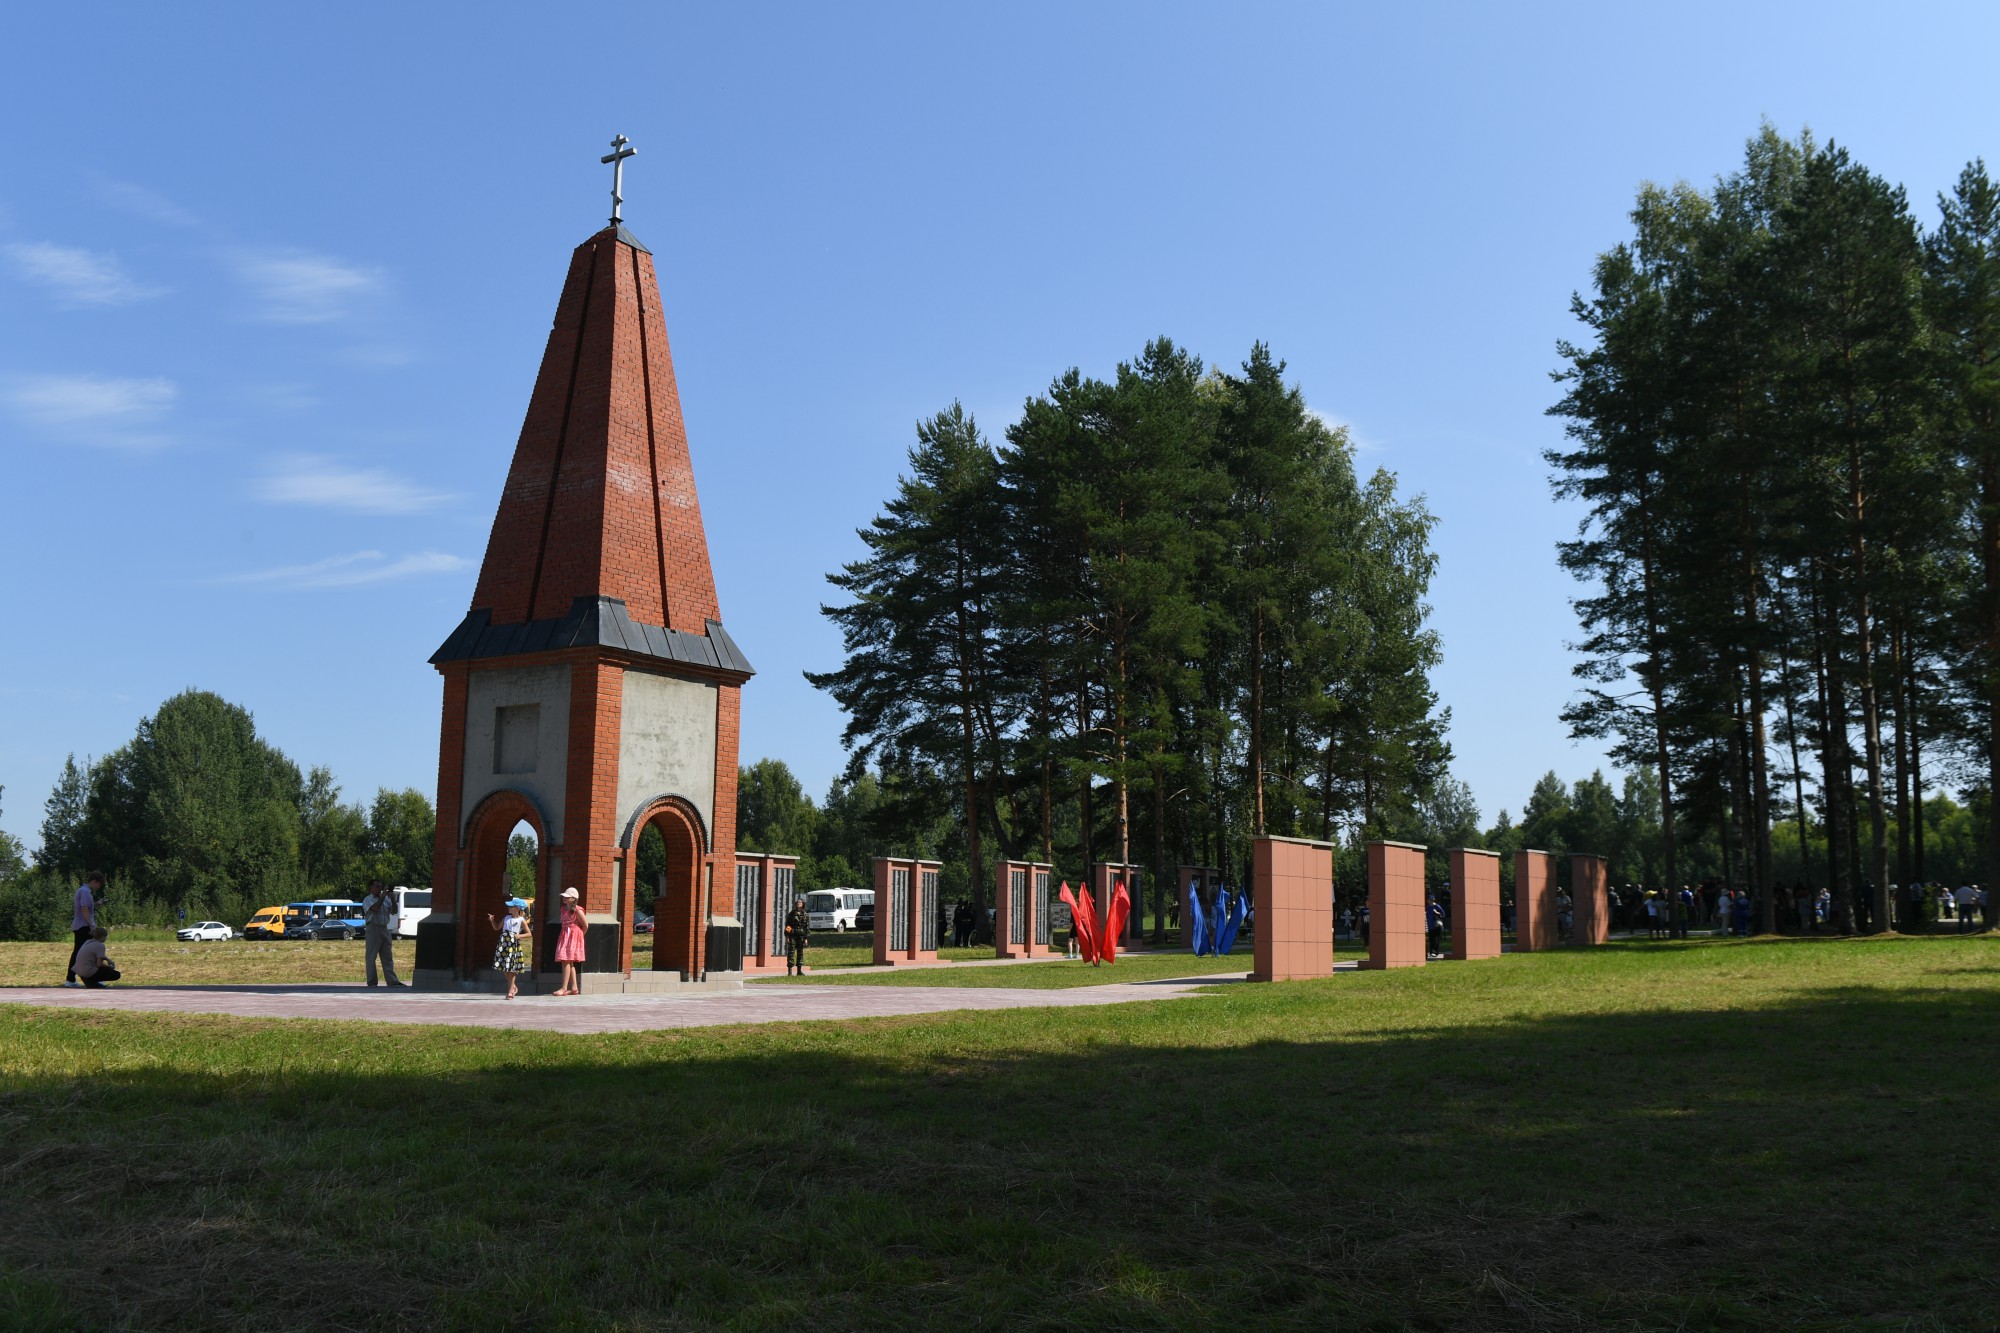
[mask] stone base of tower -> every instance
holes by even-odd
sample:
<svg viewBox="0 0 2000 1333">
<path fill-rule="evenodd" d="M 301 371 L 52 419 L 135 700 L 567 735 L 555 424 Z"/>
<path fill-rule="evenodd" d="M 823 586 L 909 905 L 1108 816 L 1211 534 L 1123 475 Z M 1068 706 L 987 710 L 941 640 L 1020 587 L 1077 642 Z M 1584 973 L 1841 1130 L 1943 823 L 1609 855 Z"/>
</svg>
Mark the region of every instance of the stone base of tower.
<svg viewBox="0 0 2000 1333">
<path fill-rule="evenodd" d="M 742 972 L 711 972 L 705 980 L 683 980 L 677 972 L 653 972 L 640 970 L 631 974 L 588 972 L 579 974 L 581 993 L 587 996 L 696 994 L 740 991 L 744 985 Z M 507 990 L 506 977 L 487 968 L 469 980 L 462 980 L 449 970 L 419 969 L 413 974 L 412 985 L 415 990 L 500 995 Z M 550 995 L 563 984 L 560 972 L 522 975 L 518 991 L 523 995 Z"/>
<path fill-rule="evenodd" d="M 723 972 L 710 971 L 703 980 L 683 980 L 677 972 L 635 970 L 630 976 L 613 973 L 582 973 L 579 978 L 582 994 L 589 995 L 695 994 L 707 992 L 742 990 L 744 975 L 741 971 Z M 542 980 L 556 986 L 561 983 L 558 975 L 552 978 L 544 976 Z"/>
</svg>

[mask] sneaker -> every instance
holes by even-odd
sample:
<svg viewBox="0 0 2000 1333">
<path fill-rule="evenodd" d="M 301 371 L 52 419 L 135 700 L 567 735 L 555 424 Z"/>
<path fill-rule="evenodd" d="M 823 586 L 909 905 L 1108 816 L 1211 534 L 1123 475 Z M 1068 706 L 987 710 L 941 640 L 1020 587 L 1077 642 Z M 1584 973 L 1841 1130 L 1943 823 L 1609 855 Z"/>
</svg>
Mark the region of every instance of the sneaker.
<svg viewBox="0 0 2000 1333">
<path fill-rule="evenodd" d="M 79 980 L 68 980 L 63 983 L 64 988 L 83 988 L 83 983 Z"/>
<path fill-rule="evenodd" d="M 398 981 L 392 981 L 386 984 L 391 988 L 409 988 L 409 983 Z"/>
</svg>

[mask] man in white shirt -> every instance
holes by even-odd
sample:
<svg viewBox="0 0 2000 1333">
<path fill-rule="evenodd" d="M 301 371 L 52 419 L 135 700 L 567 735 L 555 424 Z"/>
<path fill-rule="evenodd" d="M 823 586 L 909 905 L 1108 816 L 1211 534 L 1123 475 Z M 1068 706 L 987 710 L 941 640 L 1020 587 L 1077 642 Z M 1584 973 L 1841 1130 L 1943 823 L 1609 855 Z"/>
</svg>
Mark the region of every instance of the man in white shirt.
<svg viewBox="0 0 2000 1333">
<path fill-rule="evenodd" d="M 379 879 L 370 881 L 369 894 L 363 901 L 365 928 L 365 970 L 367 986 L 377 986 L 377 961 L 379 956 L 383 976 L 388 986 L 394 988 L 407 986 L 397 978 L 393 964 L 392 942 L 397 913 L 397 905 L 393 893 Z"/>
<path fill-rule="evenodd" d="M 73 899 L 72 929 L 74 942 L 67 969 L 64 985 L 72 988 L 81 985 L 76 968 L 77 955 L 90 940 L 98 924 L 98 897 L 103 881 L 101 873 L 91 872 L 76 890 Z"/>
<path fill-rule="evenodd" d="M 1956 891 L 1955 898 L 1960 933 L 1975 931 L 1983 926 L 1978 909 L 1979 890 L 1969 884 L 1964 884 Z"/>
</svg>

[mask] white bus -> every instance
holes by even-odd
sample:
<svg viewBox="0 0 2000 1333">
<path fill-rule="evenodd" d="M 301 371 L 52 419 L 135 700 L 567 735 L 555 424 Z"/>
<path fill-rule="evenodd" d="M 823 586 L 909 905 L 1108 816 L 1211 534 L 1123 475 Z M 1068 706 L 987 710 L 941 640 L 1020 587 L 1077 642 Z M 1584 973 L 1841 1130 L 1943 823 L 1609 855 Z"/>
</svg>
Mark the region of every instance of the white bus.
<svg viewBox="0 0 2000 1333">
<path fill-rule="evenodd" d="M 854 929 L 856 914 L 862 905 L 874 903 L 875 894 L 873 889 L 834 888 L 807 892 L 805 899 L 809 929 L 818 930 L 846 931 Z"/>
<path fill-rule="evenodd" d="M 398 938 L 414 938 L 417 934 L 418 923 L 431 913 L 432 890 L 428 887 L 419 889 L 397 886 L 392 891 L 397 907 L 395 933 Z"/>
</svg>

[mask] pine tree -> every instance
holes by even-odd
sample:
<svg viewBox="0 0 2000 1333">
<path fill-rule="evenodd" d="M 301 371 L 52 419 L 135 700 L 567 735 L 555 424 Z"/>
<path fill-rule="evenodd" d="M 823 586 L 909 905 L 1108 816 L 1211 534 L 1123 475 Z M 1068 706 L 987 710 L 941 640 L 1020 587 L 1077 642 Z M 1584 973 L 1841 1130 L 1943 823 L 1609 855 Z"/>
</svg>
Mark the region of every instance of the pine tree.
<svg viewBox="0 0 2000 1333">
<path fill-rule="evenodd" d="M 1924 520 L 1923 498 L 1936 479 L 1929 452 L 1920 448 L 1919 412 L 1924 399 L 1919 239 L 1902 192 L 1852 161 L 1846 151 L 1832 144 L 1809 158 L 1793 196 L 1779 212 L 1779 234 L 1774 246 L 1779 316 L 1790 329 L 1777 382 L 1794 468 L 1815 482 L 1826 521 L 1807 525 L 1803 538 L 1809 559 L 1824 575 L 1831 750 L 1844 759 L 1848 691 L 1859 706 L 1872 852 L 1867 873 L 1873 896 L 1868 910 L 1878 930 L 1887 926 L 1889 870 L 1878 664 L 1884 584 L 1905 531 Z M 1853 886 L 1837 871 L 1834 883 L 1845 919 L 1854 921 Z M 1844 787 L 1847 768 L 1834 768 L 1829 786 Z"/>
<path fill-rule="evenodd" d="M 909 453 L 910 471 L 880 517 L 859 533 L 870 554 L 827 578 L 854 600 L 846 605 L 821 609 L 842 630 L 846 660 L 838 671 L 807 674 L 812 683 L 829 691 L 850 715 L 844 738 L 858 761 L 893 752 L 914 761 L 918 774 L 933 763 L 960 788 L 971 889 L 984 902 L 982 819 L 987 789 L 998 769 L 1001 722 L 1014 692 L 1003 676 L 996 607 L 1006 569 L 996 458 L 972 417 L 957 403 L 918 426 L 918 443 Z"/>
<path fill-rule="evenodd" d="M 88 801 L 88 786 L 86 776 L 90 761 L 79 767 L 72 752 L 66 758 L 62 772 L 45 805 L 45 814 L 40 830 L 41 846 L 35 857 L 39 866 L 67 877 L 86 874 L 82 840 Z"/>
<path fill-rule="evenodd" d="M 1941 389 L 1940 426 L 1948 446 L 1972 482 L 1973 495 L 1967 529 L 1978 581 L 1975 594 L 1967 600 L 1972 612 L 1967 640 L 1977 645 L 1967 671 L 1984 714 L 1983 754 L 1988 792 L 2000 792 L 2000 195 L 1981 160 L 1966 165 L 1951 196 L 1940 196 L 1941 223 L 1926 247 L 1928 310 L 1938 336 L 1938 381 Z M 1984 882 L 2000 886 L 2000 801 L 1989 801 Z"/>
</svg>

